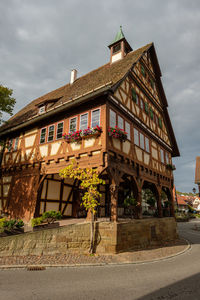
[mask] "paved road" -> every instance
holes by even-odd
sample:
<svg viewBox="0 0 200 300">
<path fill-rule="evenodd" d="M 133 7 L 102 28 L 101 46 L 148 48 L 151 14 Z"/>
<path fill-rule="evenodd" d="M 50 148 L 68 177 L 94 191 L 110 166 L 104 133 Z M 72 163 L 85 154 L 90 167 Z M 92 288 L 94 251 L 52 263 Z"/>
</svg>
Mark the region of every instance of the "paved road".
<svg viewBox="0 0 200 300">
<path fill-rule="evenodd" d="M 17 269 L 13 270 L 0 270 L 0 300 L 8 300 L 13 299 L 17 300 L 30 299 L 54 300 L 65 299 L 84 299 L 91 300 L 107 299 L 111 300 L 140 299 L 146 300 L 187 299 L 193 300 L 200 299 L 200 231 L 195 231 L 191 228 L 194 227 L 194 222 L 190 223 L 178 223 L 180 235 L 188 239 L 192 244 L 191 249 L 182 255 L 173 258 L 158 262 L 135 265 L 114 265 L 102 267 L 78 267 L 50 269 L 43 271 L 30 271 Z"/>
</svg>

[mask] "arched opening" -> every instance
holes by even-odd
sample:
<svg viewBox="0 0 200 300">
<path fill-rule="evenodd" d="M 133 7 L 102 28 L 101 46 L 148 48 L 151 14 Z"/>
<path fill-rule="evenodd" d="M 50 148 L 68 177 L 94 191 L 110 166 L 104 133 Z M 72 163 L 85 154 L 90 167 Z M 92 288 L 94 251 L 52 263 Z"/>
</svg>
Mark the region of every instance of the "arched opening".
<svg viewBox="0 0 200 300">
<path fill-rule="evenodd" d="M 155 184 L 152 183 L 147 181 L 144 181 L 142 188 L 142 216 L 145 217 L 158 217 L 158 204 L 159 198 L 158 191 Z"/>
<path fill-rule="evenodd" d="M 169 188 L 164 186 L 162 187 L 161 196 L 161 200 L 163 212 L 163 217 L 167 217 L 174 216 L 174 208 L 173 197 L 171 192 Z"/>
</svg>

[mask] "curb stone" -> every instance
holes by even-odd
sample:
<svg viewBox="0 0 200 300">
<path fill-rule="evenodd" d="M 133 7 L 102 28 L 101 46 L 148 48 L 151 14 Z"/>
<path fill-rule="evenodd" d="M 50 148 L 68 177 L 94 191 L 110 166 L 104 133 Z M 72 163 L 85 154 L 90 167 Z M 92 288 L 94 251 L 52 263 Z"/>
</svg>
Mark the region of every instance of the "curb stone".
<svg viewBox="0 0 200 300">
<path fill-rule="evenodd" d="M 187 240 L 183 238 L 182 239 L 186 241 L 187 245 L 187 247 L 183 250 L 174 254 L 158 259 L 147 260 L 141 261 L 133 261 L 135 262 L 128 261 L 120 262 L 100 263 L 89 263 L 83 264 L 85 263 L 79 264 L 43 264 L 39 265 L 35 264 L 36 265 L 31 264 L 29 265 L 25 264 L 19 265 L 2 265 L 0 266 L 0 270 L 19 269 L 27 269 L 31 267 L 36 267 L 41 268 L 41 272 L 42 271 L 48 268 L 63 268 L 85 267 L 89 267 L 93 266 L 97 267 L 106 266 L 112 266 L 123 265 L 134 264 L 132 265 L 140 264 L 144 264 L 157 262 L 166 260 L 183 254 L 189 250 L 191 249 L 191 243 Z"/>
</svg>

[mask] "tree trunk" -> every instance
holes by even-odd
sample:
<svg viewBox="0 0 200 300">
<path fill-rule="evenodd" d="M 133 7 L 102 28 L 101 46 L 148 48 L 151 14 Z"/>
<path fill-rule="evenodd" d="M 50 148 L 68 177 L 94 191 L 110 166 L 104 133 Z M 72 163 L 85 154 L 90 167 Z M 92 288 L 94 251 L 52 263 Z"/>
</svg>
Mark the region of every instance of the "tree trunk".
<svg viewBox="0 0 200 300">
<path fill-rule="evenodd" d="M 90 231 L 90 248 L 89 253 L 92 253 L 90 254 L 94 253 L 94 214 L 92 210 L 91 211 L 91 216 Z"/>
</svg>

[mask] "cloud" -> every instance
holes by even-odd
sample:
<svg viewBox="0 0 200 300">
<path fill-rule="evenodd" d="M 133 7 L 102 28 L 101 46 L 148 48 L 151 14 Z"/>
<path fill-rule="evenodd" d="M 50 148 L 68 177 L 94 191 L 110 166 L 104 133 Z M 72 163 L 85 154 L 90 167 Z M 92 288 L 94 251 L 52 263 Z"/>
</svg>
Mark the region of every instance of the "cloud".
<svg viewBox="0 0 200 300">
<path fill-rule="evenodd" d="M 182 157 L 174 160 L 177 166 L 175 173 L 175 181 L 179 190 L 190 191 L 194 185 L 194 161 L 200 150 L 199 142 L 200 138 L 198 105 L 200 97 L 199 79 L 200 67 L 200 58 L 199 53 L 200 37 L 199 33 L 200 23 L 200 0 L 170 0 L 166 1 L 154 0 L 142 1 L 130 0 L 104 0 L 100 1 L 88 0 L 83 1 L 79 0 L 68 1 L 40 0 L 29 1 L 23 0 L 0 1 L 1 16 L 0 21 L 0 67 L 1 73 L 0 82 L 13 89 L 17 101 L 15 112 L 34 99 L 69 82 L 71 68 L 77 68 L 79 77 L 109 61 L 109 51 L 106 47 L 113 39 L 121 24 L 123 26 L 123 30 L 129 42 L 134 49 L 153 41 L 155 45 L 163 76 L 162 79 L 169 105 L 169 112 Z"/>
</svg>

